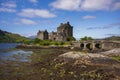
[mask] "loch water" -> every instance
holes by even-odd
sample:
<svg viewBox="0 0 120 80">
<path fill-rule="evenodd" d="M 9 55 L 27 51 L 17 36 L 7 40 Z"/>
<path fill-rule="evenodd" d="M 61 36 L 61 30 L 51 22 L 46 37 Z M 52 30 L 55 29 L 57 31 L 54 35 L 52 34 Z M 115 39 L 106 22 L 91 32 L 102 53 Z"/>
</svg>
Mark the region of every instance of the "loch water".
<svg viewBox="0 0 120 80">
<path fill-rule="evenodd" d="M 17 43 L 0 43 L 0 60 L 10 60 L 15 61 L 28 62 L 29 61 L 28 58 L 33 52 L 31 51 L 27 51 L 20 49 L 15 49 L 16 46 L 21 45 Z"/>
</svg>

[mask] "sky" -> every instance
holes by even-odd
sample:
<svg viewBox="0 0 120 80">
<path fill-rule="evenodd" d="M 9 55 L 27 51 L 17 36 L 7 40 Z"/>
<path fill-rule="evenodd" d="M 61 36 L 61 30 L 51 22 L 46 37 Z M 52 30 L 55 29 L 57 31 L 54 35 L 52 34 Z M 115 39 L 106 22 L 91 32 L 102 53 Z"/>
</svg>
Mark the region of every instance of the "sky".
<svg viewBox="0 0 120 80">
<path fill-rule="evenodd" d="M 73 27 L 73 36 L 78 39 L 85 36 L 90 36 L 94 38 L 103 38 L 111 36 L 120 36 L 120 0 L 0 0 L 0 29 L 6 31 L 19 34 L 26 37 L 30 36 L 35 35 L 37 34 L 38 30 L 48 30 L 48 32 L 55 31 L 57 31 L 57 27 L 61 24 L 59 23 L 65 23 L 69 21 L 70 23 Z"/>
</svg>

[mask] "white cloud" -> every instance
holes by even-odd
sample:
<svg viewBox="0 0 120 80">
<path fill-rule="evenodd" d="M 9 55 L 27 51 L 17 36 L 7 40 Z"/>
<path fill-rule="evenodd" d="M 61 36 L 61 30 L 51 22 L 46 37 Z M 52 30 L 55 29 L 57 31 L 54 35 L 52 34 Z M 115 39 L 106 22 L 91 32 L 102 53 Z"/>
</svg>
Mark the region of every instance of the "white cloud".
<svg viewBox="0 0 120 80">
<path fill-rule="evenodd" d="M 93 10 L 91 11 L 98 10 L 109 10 L 111 3 L 112 5 L 112 0 L 84 0 L 84 1 L 81 6 L 82 11 L 83 10 L 88 10 L 86 11 L 91 10 L 89 11 Z"/>
<path fill-rule="evenodd" d="M 16 8 L 17 7 L 16 3 L 12 2 L 7 2 L 5 3 L 1 3 L 2 8 L 3 7 L 12 8 Z"/>
<path fill-rule="evenodd" d="M 31 3 L 37 3 L 39 1 L 37 0 L 30 0 Z"/>
<path fill-rule="evenodd" d="M 95 19 L 97 17 L 88 15 L 87 16 L 83 16 L 82 19 Z"/>
<path fill-rule="evenodd" d="M 8 12 L 13 13 L 11 12 L 16 12 L 16 9 L 15 8 L 17 7 L 16 3 L 12 2 L 7 2 L 5 3 L 1 3 L 0 6 L 0 12 Z"/>
<path fill-rule="evenodd" d="M 71 10 L 82 11 L 89 11 L 104 10 L 112 10 L 114 7 L 114 10 L 116 10 L 120 9 L 120 1 L 116 0 L 56 0 L 56 1 L 51 3 L 50 6 L 51 6 L 56 9 L 68 10 L 71 11 L 69 10 L 73 11 Z"/>
<path fill-rule="evenodd" d="M 19 13 L 17 14 L 24 17 L 34 18 L 32 17 L 38 17 L 47 18 L 51 18 L 56 17 L 56 15 L 52 13 L 47 10 L 41 9 L 24 9 Z"/>
<path fill-rule="evenodd" d="M 78 9 L 81 2 L 81 0 L 58 0 L 54 2 L 49 5 L 53 7 L 53 8 L 67 10 L 74 10 Z"/>
<path fill-rule="evenodd" d="M 36 25 L 38 23 L 32 20 L 27 19 L 23 18 L 25 19 L 20 19 L 20 23 L 19 21 L 20 24 L 31 25 Z"/>
<path fill-rule="evenodd" d="M 0 8 L 0 12 L 8 12 L 13 13 L 11 12 L 16 12 L 16 10 L 15 9 L 7 8 Z"/>
<path fill-rule="evenodd" d="M 87 30 L 100 29 L 107 29 L 116 28 L 120 29 L 120 22 L 116 22 L 118 23 L 114 23 L 106 25 L 102 27 L 88 27 Z"/>
</svg>

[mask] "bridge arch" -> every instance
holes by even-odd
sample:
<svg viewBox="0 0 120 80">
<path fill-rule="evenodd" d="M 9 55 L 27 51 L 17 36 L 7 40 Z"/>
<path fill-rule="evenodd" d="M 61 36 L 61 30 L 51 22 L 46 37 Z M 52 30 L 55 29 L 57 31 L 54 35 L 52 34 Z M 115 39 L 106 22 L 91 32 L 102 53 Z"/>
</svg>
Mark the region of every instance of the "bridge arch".
<svg viewBox="0 0 120 80">
<path fill-rule="evenodd" d="M 95 48 L 100 49 L 102 48 L 102 44 L 98 43 L 97 42 L 94 46 Z"/>
<path fill-rule="evenodd" d="M 93 48 L 93 47 L 92 43 L 87 43 L 86 46 L 87 49 L 92 50 Z"/>
<path fill-rule="evenodd" d="M 81 43 L 80 45 L 80 49 L 81 47 L 83 49 L 85 45 L 83 44 L 85 43 Z"/>
</svg>

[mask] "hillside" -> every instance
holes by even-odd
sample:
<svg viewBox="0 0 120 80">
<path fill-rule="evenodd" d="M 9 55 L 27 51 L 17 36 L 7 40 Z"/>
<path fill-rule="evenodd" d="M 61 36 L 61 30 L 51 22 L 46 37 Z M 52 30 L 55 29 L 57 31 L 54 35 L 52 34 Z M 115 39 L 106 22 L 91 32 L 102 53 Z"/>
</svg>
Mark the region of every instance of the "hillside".
<svg viewBox="0 0 120 80">
<path fill-rule="evenodd" d="M 32 35 L 34 36 L 30 36 L 27 38 L 33 39 L 37 38 L 37 35 Z"/>
<path fill-rule="evenodd" d="M 120 36 L 114 36 L 110 37 L 104 38 L 104 40 L 109 40 L 116 41 L 120 41 Z"/>
<path fill-rule="evenodd" d="M 29 39 L 25 37 L 21 36 L 18 34 L 16 34 L 5 31 L 0 30 L 0 43 L 3 42 L 24 42 L 29 41 Z"/>
</svg>

